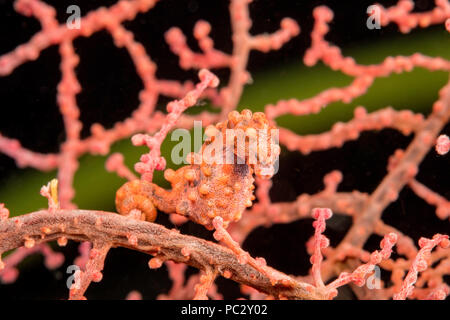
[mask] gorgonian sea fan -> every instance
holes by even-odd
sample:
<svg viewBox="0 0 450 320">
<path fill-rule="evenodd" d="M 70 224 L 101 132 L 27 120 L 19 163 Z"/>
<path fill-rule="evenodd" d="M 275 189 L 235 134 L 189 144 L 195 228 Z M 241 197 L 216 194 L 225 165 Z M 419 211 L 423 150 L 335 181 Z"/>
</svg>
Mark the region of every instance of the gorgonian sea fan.
<svg viewBox="0 0 450 320">
<path fill-rule="evenodd" d="M 290 17 L 280 17 L 278 30 L 254 34 L 250 12 L 260 5 L 248 0 L 231 0 L 228 5 L 231 30 L 231 50 L 220 50 L 212 37 L 217 26 L 204 20 L 196 21 L 191 37 L 175 25 L 165 30 L 164 37 L 168 49 L 178 58 L 181 69 L 195 72 L 199 76 L 197 82 L 163 79 L 158 72 L 161 67 L 129 25 L 165 5 L 163 0 L 121 0 L 109 7 L 92 8 L 76 21 L 60 22 L 56 8 L 41 0 L 16 0 L 13 7 L 17 12 L 40 22 L 40 29 L 25 42 L 0 56 L 0 75 L 6 79 L 19 72 L 21 67 L 41 58 L 46 49 L 57 46 L 60 59 L 60 80 L 56 88 L 56 101 L 63 121 L 65 137 L 56 153 L 37 152 L 23 146 L 18 140 L 0 134 L 0 151 L 14 160 L 18 167 L 28 167 L 43 171 L 56 170 L 56 178 L 41 188 L 40 194 L 48 199 L 48 209 L 10 217 L 7 198 L 0 200 L 0 254 L 19 248 L 0 260 L 0 278 L 5 283 L 13 283 L 19 275 L 17 266 L 27 256 L 39 252 L 44 255 L 47 268 L 59 268 L 65 259 L 47 243 L 55 240 L 59 246 L 67 246 L 68 240 L 81 241 L 74 284 L 70 287 L 69 299 L 85 299 L 91 282 L 101 282 L 107 255 L 113 247 L 124 247 L 153 255 L 148 264 L 151 269 L 166 267 L 174 286 L 168 292 L 157 296 L 162 299 L 191 299 L 224 298 L 215 282 L 220 277 L 239 283 L 241 292 L 251 298 L 302 299 L 333 299 L 344 285 L 349 285 L 357 298 L 386 299 L 445 299 L 450 291 L 445 277 L 449 274 L 450 256 L 448 235 L 450 208 L 448 199 L 417 179 L 427 154 L 439 160 L 448 159 L 448 137 L 444 131 L 450 115 L 450 83 L 442 87 L 428 115 L 388 107 L 369 112 L 362 106 L 356 106 L 352 119 L 334 124 L 330 130 L 315 134 L 298 134 L 298 126 L 282 127 L 284 115 L 294 119 L 324 112 L 338 102 L 348 104 L 365 95 L 378 79 L 420 68 L 448 73 L 450 61 L 444 57 L 432 57 L 417 52 L 406 56 L 389 56 L 374 64 L 360 64 L 327 39 L 334 17 L 332 10 L 324 5 L 315 7 L 309 45 L 303 56 L 303 63 L 310 68 L 320 63 L 352 79 L 347 86 L 327 88 L 305 99 L 280 100 L 266 105 L 261 112 L 253 112 L 239 105 L 244 89 L 253 83 L 248 68 L 253 52 L 266 53 L 278 51 L 297 40 L 304 22 Z M 392 129 L 412 138 L 404 149 L 398 148 L 383 165 L 386 174 L 371 191 L 340 191 L 347 173 L 334 170 L 324 174 L 322 191 L 298 194 L 294 201 L 274 201 L 270 194 L 272 174 L 263 174 L 258 170 L 272 168 L 279 153 L 318 154 L 360 140 L 363 132 Z M 80 61 L 77 45 L 80 39 L 88 40 L 103 32 L 108 34 L 116 47 L 127 53 L 141 82 L 136 109 L 109 127 L 94 122 L 85 133 L 78 99 L 85 89 L 78 77 Z M 261 129 L 279 129 L 279 139 L 269 142 L 277 147 L 268 155 L 257 149 L 252 153 L 260 162 L 254 166 L 247 157 L 242 165 L 196 162 L 199 152 L 188 155 L 187 165 L 175 171 L 169 167 L 162 146 L 174 128 L 192 129 L 195 121 L 201 121 L 208 139 L 203 146 L 220 141 L 218 133 L 240 128 L 251 138 Z M 270 266 L 263 257 L 255 257 L 242 247 L 245 241 L 256 228 L 291 223 L 305 218 L 313 219 L 314 233 L 306 244 L 311 264 L 308 275 L 289 275 Z M 86 154 L 107 156 L 106 169 L 129 181 L 117 191 L 116 204 L 119 213 L 76 209 L 74 178 L 79 169 L 81 157 Z M 435 25 L 444 32 L 450 17 L 450 2 L 436 0 L 433 9 L 416 11 L 412 1 L 402 0 L 392 7 L 372 6 L 368 18 L 382 29 L 395 24 L 402 33 Z M 436 234 L 421 238 L 416 246 L 412 237 L 386 221 L 387 211 L 406 187 L 432 207 L 439 224 Z M 191 220 L 215 231 L 209 241 L 155 223 L 157 210 L 168 213 L 171 223 L 180 226 Z M 136 173 L 125 165 L 124 154 L 110 152 L 117 141 L 131 138 L 132 145 L 148 147 L 134 167 Z M 351 222 L 337 242 L 327 236 L 327 221 L 335 221 L 337 215 L 348 217 Z M 164 170 L 164 178 L 172 184 L 172 190 L 163 189 L 155 179 L 155 171 Z M 192 111 L 205 99 L 212 105 L 199 113 Z M 161 97 L 171 98 L 164 112 L 157 108 Z M 186 265 L 199 269 L 200 273 L 188 276 Z M 374 238 L 381 240 L 377 248 L 367 249 Z M 225 148 L 239 157 L 238 150 L 225 143 Z M 139 298 L 140 294 L 133 290 L 129 298 Z M 380 269 L 386 275 L 382 280 L 376 275 Z M 222 75 L 221 69 L 229 70 L 229 75 Z"/>
</svg>

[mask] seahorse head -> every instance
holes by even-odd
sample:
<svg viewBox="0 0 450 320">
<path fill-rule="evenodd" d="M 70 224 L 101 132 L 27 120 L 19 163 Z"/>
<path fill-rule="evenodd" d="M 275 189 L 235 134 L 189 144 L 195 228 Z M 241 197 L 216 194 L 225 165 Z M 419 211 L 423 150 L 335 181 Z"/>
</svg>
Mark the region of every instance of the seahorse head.
<svg viewBox="0 0 450 320">
<path fill-rule="evenodd" d="M 207 128 L 205 133 L 217 142 L 223 143 L 226 156 L 224 157 L 233 158 L 234 163 L 241 164 L 245 163 L 252 167 L 256 176 L 264 178 L 271 178 L 276 172 L 278 156 L 280 152 L 280 148 L 278 142 L 278 130 L 272 125 L 268 121 L 264 113 L 260 112 L 252 113 L 248 108 L 240 112 L 236 111 L 229 112 L 228 120 Z"/>
</svg>

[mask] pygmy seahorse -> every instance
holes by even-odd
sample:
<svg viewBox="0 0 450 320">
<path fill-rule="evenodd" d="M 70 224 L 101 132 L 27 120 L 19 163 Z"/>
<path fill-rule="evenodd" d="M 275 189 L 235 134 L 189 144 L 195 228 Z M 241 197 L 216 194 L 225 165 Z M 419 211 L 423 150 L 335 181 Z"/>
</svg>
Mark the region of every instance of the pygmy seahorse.
<svg viewBox="0 0 450 320">
<path fill-rule="evenodd" d="M 119 213 L 126 215 L 133 209 L 139 209 L 147 221 L 155 221 L 157 210 L 167 213 L 176 213 L 204 226 L 208 229 L 213 229 L 212 221 L 217 215 L 223 218 L 225 228 L 232 221 L 238 221 L 246 208 L 252 206 L 252 202 L 255 198 L 253 192 L 255 188 L 253 175 L 263 178 L 271 178 L 275 171 L 276 162 L 280 151 L 277 133 L 275 127 L 269 123 L 264 113 L 259 112 L 253 113 L 246 109 L 241 112 L 233 111 L 229 113 L 228 120 L 207 127 L 204 132 L 208 138 L 202 147 L 199 153 L 191 153 L 187 159 L 189 164 L 175 171 L 171 169 L 165 170 L 164 175 L 165 179 L 170 182 L 172 188 L 168 190 L 164 189 L 153 183 L 142 180 L 136 180 L 125 183 L 116 193 L 116 206 Z"/>
</svg>

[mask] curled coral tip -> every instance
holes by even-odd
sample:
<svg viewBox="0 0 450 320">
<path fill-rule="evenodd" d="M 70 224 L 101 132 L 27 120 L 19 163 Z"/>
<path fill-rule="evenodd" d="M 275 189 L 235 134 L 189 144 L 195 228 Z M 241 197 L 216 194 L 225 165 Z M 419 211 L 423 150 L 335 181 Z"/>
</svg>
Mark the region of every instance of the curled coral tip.
<svg viewBox="0 0 450 320">
<path fill-rule="evenodd" d="M 112 172 L 116 170 L 122 163 L 123 165 L 124 158 L 122 154 L 117 152 L 109 156 L 105 164 L 105 167 L 107 171 Z"/>
<path fill-rule="evenodd" d="M 1 204 L 0 202 L 0 221 L 5 220 L 9 217 L 9 211 L 2 202 Z"/>
<path fill-rule="evenodd" d="M 288 30 L 291 35 L 294 36 L 298 35 L 300 32 L 300 28 L 298 24 L 294 19 L 290 18 L 284 18 L 283 20 L 282 18 L 281 25 L 282 29 Z"/>
<path fill-rule="evenodd" d="M 217 87 L 219 84 L 219 79 L 212 73 L 209 70 L 205 69 L 201 69 L 198 75 L 201 81 L 208 81 L 207 85 L 214 88 Z M 209 82 L 208 80 L 209 77 Z"/>
<path fill-rule="evenodd" d="M 393 233 L 389 233 L 385 238 L 386 239 L 392 244 L 395 244 L 397 242 L 398 238 L 397 234 Z"/>
<path fill-rule="evenodd" d="M 211 26 L 208 22 L 203 20 L 200 20 L 195 24 L 194 29 L 194 33 L 193 31 L 194 36 L 197 40 L 201 39 L 207 36 L 208 36 L 211 31 Z"/>
<path fill-rule="evenodd" d="M 134 146 L 140 146 L 145 144 L 145 135 L 143 134 L 136 134 L 132 136 L 131 141 Z"/>
<path fill-rule="evenodd" d="M 437 139 L 435 148 L 437 153 L 440 155 L 444 155 L 448 153 L 450 149 L 450 138 L 446 135 L 440 135 Z"/>
</svg>

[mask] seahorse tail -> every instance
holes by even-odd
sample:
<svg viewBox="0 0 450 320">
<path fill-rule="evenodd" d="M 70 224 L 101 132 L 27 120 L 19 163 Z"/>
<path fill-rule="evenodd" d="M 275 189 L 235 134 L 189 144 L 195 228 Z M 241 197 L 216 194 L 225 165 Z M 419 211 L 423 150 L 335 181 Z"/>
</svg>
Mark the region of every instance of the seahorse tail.
<svg viewBox="0 0 450 320">
<path fill-rule="evenodd" d="M 115 204 L 116 202 L 116 208 L 119 213 L 123 215 L 127 215 L 134 209 L 140 210 L 146 220 L 151 222 L 155 220 L 157 216 L 157 211 L 152 201 L 152 193 L 153 188 L 151 183 L 146 181 L 138 180 L 134 180 L 124 184 L 116 193 Z"/>
</svg>

